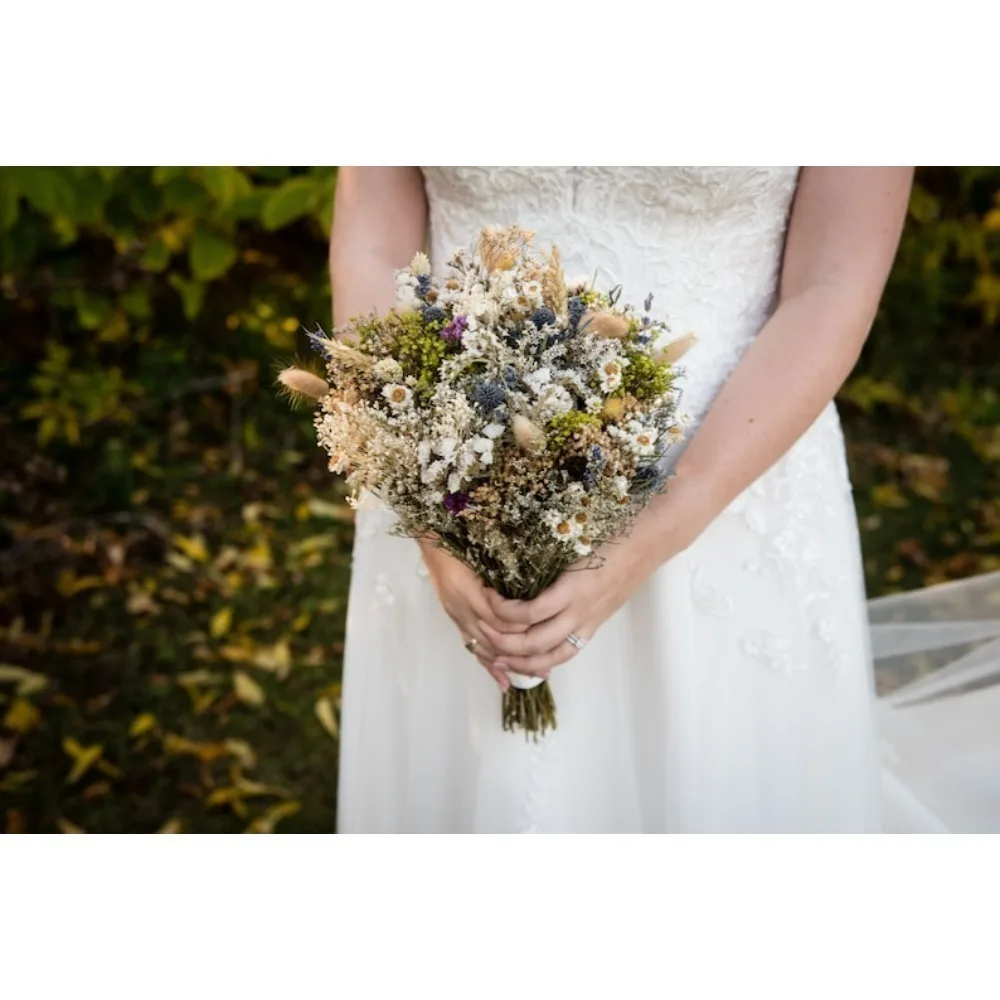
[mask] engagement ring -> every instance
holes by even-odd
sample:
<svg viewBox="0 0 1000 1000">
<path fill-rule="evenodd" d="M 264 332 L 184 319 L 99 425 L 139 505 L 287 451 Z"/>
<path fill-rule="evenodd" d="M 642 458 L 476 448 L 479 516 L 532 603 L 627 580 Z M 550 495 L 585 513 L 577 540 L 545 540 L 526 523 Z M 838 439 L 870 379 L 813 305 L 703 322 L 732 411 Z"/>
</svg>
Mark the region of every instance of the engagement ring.
<svg viewBox="0 0 1000 1000">
<path fill-rule="evenodd" d="M 578 650 L 578 651 L 583 650 L 587 643 L 587 640 L 573 633 L 571 633 L 566 636 L 566 640 Z"/>
<path fill-rule="evenodd" d="M 476 651 L 479 644 L 478 640 L 474 637 L 467 640 L 464 644 L 465 648 L 470 654 L 476 655 Z"/>
</svg>

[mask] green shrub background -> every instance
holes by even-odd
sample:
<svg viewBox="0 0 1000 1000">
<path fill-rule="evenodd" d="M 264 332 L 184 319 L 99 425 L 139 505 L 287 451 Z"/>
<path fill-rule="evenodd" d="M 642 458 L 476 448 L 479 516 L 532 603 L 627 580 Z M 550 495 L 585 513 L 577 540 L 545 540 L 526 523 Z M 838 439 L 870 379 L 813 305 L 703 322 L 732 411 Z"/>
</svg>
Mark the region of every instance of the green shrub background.
<svg viewBox="0 0 1000 1000">
<path fill-rule="evenodd" d="M 333 828 L 343 626 L 350 566 L 351 514 L 314 445 L 308 413 L 291 414 L 273 392 L 274 361 L 304 350 L 303 328 L 328 324 L 330 309 L 326 254 L 336 168 L 43 168 L 0 168 L 0 724 L 0 827 L 8 832 L 328 832 Z M 1000 399 L 995 358 L 1000 309 L 1000 167 L 920 169 L 901 250 L 878 320 L 861 363 L 840 396 L 863 535 L 868 591 L 874 595 L 1000 569 Z"/>
</svg>

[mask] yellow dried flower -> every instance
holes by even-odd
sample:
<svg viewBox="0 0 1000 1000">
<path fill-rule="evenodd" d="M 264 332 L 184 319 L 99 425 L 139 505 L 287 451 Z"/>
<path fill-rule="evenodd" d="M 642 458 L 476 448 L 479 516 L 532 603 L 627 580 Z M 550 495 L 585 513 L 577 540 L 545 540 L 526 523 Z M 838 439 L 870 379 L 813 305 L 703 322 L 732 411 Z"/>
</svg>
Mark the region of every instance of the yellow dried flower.
<svg viewBox="0 0 1000 1000">
<path fill-rule="evenodd" d="M 544 431 L 525 416 L 518 414 L 512 418 L 512 427 L 516 442 L 524 450 L 530 452 L 538 452 L 544 449 L 546 444 L 546 435 Z"/>
<path fill-rule="evenodd" d="M 280 372 L 277 380 L 285 390 L 292 394 L 307 399 L 318 400 L 329 394 L 329 385 L 324 379 L 308 371 L 293 367 L 289 367 Z"/>
<path fill-rule="evenodd" d="M 590 332 L 602 337 L 612 339 L 619 339 L 625 336 L 629 331 L 629 325 L 628 320 L 621 316 L 616 315 L 610 312 L 585 312 L 580 322 L 580 328 L 586 332 Z"/>
<path fill-rule="evenodd" d="M 655 354 L 653 360 L 659 363 L 675 364 L 693 345 L 697 341 L 695 337 L 692 333 L 688 333 L 670 343 L 664 348 Z"/>
<path fill-rule="evenodd" d="M 568 298 L 559 249 L 554 245 L 548 259 L 548 263 L 542 278 L 542 292 L 544 304 L 558 315 L 564 314 L 567 308 Z"/>
<path fill-rule="evenodd" d="M 331 361 L 338 361 L 364 371 L 370 370 L 374 363 L 372 357 L 346 344 L 342 340 L 332 339 L 324 342 L 324 346 L 328 351 Z"/>
<path fill-rule="evenodd" d="M 418 276 L 423 275 L 429 275 L 431 272 L 431 267 L 429 259 L 425 253 L 421 252 L 417 252 L 413 257 L 411 262 L 410 269 L 413 274 Z"/>
<path fill-rule="evenodd" d="M 601 411 L 601 416 L 607 421 L 614 421 L 621 417 L 624 412 L 625 406 L 623 398 L 619 397 L 609 397 L 605 402 Z"/>
<path fill-rule="evenodd" d="M 481 231 L 478 249 L 481 261 L 487 271 L 508 270 L 514 267 L 524 247 L 533 237 L 534 233 L 525 230 L 518 226 L 513 226 L 506 229 L 485 228 Z"/>
</svg>

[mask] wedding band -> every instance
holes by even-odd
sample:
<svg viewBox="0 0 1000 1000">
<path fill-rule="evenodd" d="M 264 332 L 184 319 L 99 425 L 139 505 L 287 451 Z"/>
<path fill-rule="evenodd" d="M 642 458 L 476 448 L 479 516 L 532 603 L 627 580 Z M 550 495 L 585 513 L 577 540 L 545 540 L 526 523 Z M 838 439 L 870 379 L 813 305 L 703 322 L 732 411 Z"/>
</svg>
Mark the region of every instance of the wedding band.
<svg viewBox="0 0 1000 1000">
<path fill-rule="evenodd" d="M 566 640 L 579 651 L 583 650 L 587 644 L 587 640 L 573 633 L 571 633 L 566 636 Z"/>
<path fill-rule="evenodd" d="M 465 648 L 470 654 L 476 655 L 476 650 L 479 644 L 478 640 L 474 636 L 464 643 Z"/>
</svg>

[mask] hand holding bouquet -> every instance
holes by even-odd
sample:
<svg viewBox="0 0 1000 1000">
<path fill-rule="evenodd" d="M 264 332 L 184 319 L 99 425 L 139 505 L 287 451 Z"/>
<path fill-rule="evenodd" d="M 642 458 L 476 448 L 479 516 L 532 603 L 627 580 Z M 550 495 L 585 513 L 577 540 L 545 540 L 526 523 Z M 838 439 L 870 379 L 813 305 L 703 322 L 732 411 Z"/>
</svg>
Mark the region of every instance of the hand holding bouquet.
<svg viewBox="0 0 1000 1000">
<path fill-rule="evenodd" d="M 487 585 L 506 598 L 532 600 L 575 563 L 597 560 L 597 546 L 628 531 L 633 518 L 665 484 L 664 453 L 683 434 L 678 419 L 675 362 L 692 338 L 657 349 L 666 325 L 651 318 L 651 296 L 641 312 L 619 302 L 620 289 L 607 294 L 564 277 L 556 248 L 544 255 L 532 249 L 532 233 L 516 228 L 483 231 L 472 254 L 456 252 L 442 281 L 432 277 L 429 260 L 421 252 L 396 276 L 397 304 L 388 315 L 356 319 L 330 337 L 311 335 L 326 361 L 326 380 L 301 369 L 287 369 L 279 378 L 289 390 L 320 400 L 315 424 L 332 472 L 344 474 L 355 498 L 367 490 L 397 514 L 397 534 L 431 539 L 472 568 Z M 549 683 L 512 674 L 513 687 L 503 695 L 502 725 L 540 734 L 557 723 Z"/>
</svg>

